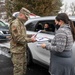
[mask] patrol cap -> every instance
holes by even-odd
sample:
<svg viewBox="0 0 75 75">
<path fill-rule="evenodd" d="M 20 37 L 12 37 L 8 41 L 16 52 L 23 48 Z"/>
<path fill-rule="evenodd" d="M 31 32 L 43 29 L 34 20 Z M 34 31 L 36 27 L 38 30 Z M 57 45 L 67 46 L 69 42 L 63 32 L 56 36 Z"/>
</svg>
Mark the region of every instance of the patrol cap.
<svg viewBox="0 0 75 75">
<path fill-rule="evenodd" d="M 29 17 L 29 16 L 31 13 L 29 10 L 23 7 L 22 7 L 20 11 L 20 13 L 23 13 L 28 19 Z"/>
</svg>

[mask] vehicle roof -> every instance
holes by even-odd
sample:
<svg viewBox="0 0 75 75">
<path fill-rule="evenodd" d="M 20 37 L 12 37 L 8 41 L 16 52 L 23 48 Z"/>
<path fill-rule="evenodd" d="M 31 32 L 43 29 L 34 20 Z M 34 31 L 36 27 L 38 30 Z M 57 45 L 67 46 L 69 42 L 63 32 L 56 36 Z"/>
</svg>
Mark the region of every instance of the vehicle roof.
<svg viewBox="0 0 75 75">
<path fill-rule="evenodd" d="M 55 16 L 47 16 L 43 17 L 40 17 L 36 18 L 28 19 L 25 24 L 35 21 L 47 20 L 54 20 L 55 18 Z"/>
<path fill-rule="evenodd" d="M 30 19 L 27 20 L 25 24 L 35 21 L 48 20 L 55 20 L 55 17 L 57 16 L 44 16 L 46 17 L 41 17 Z M 73 21 L 75 21 L 75 17 L 73 16 L 69 16 L 69 18 Z"/>
</svg>

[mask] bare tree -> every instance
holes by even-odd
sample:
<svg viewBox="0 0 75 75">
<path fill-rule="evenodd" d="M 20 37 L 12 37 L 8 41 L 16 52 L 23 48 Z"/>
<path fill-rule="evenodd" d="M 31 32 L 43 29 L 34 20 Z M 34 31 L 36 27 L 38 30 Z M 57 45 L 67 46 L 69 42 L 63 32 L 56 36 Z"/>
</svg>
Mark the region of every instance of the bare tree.
<svg viewBox="0 0 75 75">
<path fill-rule="evenodd" d="M 64 11 L 63 11 L 65 14 L 68 8 L 67 2 L 64 7 Z"/>
<path fill-rule="evenodd" d="M 65 6 L 61 7 L 60 8 L 60 12 L 62 13 L 66 13 L 68 8 L 68 6 L 66 2 L 65 4 L 62 4 Z"/>
<path fill-rule="evenodd" d="M 4 0 L 0 0 L 0 18 L 3 18 L 1 17 L 5 15 L 5 9 L 6 11 L 5 6 L 5 1 Z"/>
<path fill-rule="evenodd" d="M 72 13 L 72 15 L 75 15 L 75 2 L 72 2 L 70 5 L 70 9 Z"/>
</svg>

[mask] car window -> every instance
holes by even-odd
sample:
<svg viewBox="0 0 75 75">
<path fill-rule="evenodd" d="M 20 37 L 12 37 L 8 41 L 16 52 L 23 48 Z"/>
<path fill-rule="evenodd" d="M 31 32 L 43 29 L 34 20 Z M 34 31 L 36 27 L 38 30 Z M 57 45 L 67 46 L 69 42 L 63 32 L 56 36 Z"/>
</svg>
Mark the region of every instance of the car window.
<svg viewBox="0 0 75 75">
<path fill-rule="evenodd" d="M 32 31 L 37 32 L 40 30 L 44 30 L 44 27 L 45 23 L 48 23 L 51 30 L 46 32 L 41 32 L 44 33 L 51 34 L 55 33 L 55 21 L 53 20 L 42 20 L 40 21 L 34 21 L 27 24 L 26 23 L 26 28 L 28 31 Z"/>
<path fill-rule="evenodd" d="M 29 23 L 26 25 L 26 29 L 29 31 L 35 31 L 35 28 L 37 21 Z"/>
<path fill-rule="evenodd" d="M 0 20 L 0 27 L 2 27 L 7 26 L 2 22 Z"/>
<path fill-rule="evenodd" d="M 35 31 L 38 32 L 36 31 L 42 30 L 42 33 L 54 33 L 55 31 L 55 21 L 53 20 L 45 20 L 43 21 L 38 21 L 38 22 L 35 27 Z M 49 30 L 45 32 L 44 31 L 44 26 L 47 22 L 49 26 Z"/>
<path fill-rule="evenodd" d="M 35 27 L 35 30 L 36 32 L 40 30 L 43 30 L 43 22 L 39 21 L 38 22 Z"/>
</svg>

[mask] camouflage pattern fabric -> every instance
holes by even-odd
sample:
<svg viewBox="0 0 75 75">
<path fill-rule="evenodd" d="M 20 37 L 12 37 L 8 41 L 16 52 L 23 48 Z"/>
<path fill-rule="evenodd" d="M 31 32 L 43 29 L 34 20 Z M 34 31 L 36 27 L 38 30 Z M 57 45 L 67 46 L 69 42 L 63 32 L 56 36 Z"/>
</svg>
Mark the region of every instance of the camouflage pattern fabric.
<svg viewBox="0 0 75 75">
<path fill-rule="evenodd" d="M 27 62 L 26 61 L 26 57 L 25 52 L 26 54 L 26 48 L 27 42 L 31 42 L 31 39 L 27 37 L 26 33 L 26 29 L 24 25 L 23 21 L 18 18 L 16 19 L 15 20 L 11 22 L 9 29 L 11 34 L 10 46 L 10 50 L 12 54 L 12 61 L 14 66 L 13 75 L 24 75 L 24 72 L 26 75 L 26 68 Z M 24 67 L 25 67 L 25 68 L 24 69 Z"/>
<path fill-rule="evenodd" d="M 18 18 L 14 20 L 10 25 L 10 30 L 11 36 L 10 45 L 10 49 L 12 53 L 24 53 L 25 52 L 24 48 L 25 49 L 27 42 L 31 42 L 31 39 L 27 37 L 26 30 L 25 26 L 23 24 L 20 20 L 20 18 L 19 20 Z"/>
<path fill-rule="evenodd" d="M 14 65 L 14 71 L 13 69 L 14 75 L 24 75 L 26 73 L 27 65 L 26 59 L 25 56 L 26 58 L 25 53 L 13 53 L 12 56 L 12 61 Z"/>
</svg>

